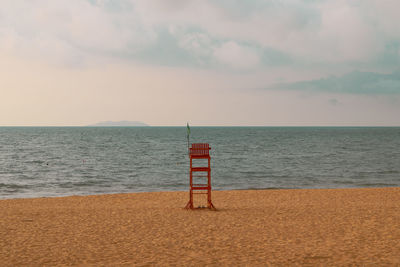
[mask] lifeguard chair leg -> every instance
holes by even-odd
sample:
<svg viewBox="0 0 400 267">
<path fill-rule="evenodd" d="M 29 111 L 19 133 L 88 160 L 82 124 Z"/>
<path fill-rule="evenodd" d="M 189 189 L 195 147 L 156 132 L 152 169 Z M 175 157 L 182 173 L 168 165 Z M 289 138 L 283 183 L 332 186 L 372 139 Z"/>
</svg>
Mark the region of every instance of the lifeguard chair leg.
<svg viewBox="0 0 400 267">
<path fill-rule="evenodd" d="M 190 196 L 189 201 L 185 207 L 185 209 L 191 209 L 195 208 L 193 206 L 193 191 L 194 190 L 190 189 Z"/>
<path fill-rule="evenodd" d="M 190 188 L 189 195 L 190 193 L 189 200 L 189 201 L 186 206 L 185 209 L 191 209 L 195 208 L 193 206 L 193 178 L 192 163 L 192 159 L 190 156 Z"/>
<path fill-rule="evenodd" d="M 207 204 L 208 208 L 212 210 L 216 210 L 216 209 L 212 203 L 211 192 L 211 173 L 210 158 L 208 158 L 208 176 L 207 174 L 208 182 L 208 191 L 207 198 L 208 196 L 207 202 L 208 202 Z"/>
</svg>

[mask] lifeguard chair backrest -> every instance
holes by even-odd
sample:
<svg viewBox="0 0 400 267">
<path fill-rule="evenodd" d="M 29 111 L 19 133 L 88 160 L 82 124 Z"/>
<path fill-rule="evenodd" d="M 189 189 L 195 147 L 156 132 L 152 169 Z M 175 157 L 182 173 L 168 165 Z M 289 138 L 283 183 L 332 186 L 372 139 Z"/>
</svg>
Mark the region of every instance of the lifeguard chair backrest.
<svg viewBox="0 0 400 267">
<path fill-rule="evenodd" d="M 191 148 L 190 149 L 190 156 L 209 156 L 209 151 L 211 148 L 208 143 L 193 143 Z"/>
</svg>

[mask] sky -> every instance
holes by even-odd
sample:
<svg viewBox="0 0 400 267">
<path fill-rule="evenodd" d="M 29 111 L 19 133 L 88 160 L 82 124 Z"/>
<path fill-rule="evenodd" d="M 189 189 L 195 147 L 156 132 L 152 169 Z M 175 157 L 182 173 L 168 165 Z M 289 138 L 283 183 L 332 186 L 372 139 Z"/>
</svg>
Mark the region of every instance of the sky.
<svg viewBox="0 0 400 267">
<path fill-rule="evenodd" d="M 400 0 L 241 0 L 76 0 L 64 1 L 42 0 L 13 0 L 0 3 L 0 126 L 82 126 L 104 121 L 139 121 L 156 126 L 185 126 L 187 122 L 196 126 L 400 126 Z"/>
</svg>

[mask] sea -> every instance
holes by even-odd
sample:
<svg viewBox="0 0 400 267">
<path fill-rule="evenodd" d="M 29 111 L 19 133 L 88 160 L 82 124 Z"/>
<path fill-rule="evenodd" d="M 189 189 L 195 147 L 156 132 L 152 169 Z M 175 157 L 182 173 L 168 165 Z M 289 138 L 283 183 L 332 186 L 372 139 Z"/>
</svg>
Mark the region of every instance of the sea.
<svg viewBox="0 0 400 267">
<path fill-rule="evenodd" d="M 192 127 L 188 141 L 186 127 L 0 127 L 0 199 L 102 194 L 116 193 L 189 190 L 189 172 L 188 143 L 209 143 L 211 147 L 211 177 L 213 190 L 332 188 L 400 187 L 400 127 Z"/>
</svg>

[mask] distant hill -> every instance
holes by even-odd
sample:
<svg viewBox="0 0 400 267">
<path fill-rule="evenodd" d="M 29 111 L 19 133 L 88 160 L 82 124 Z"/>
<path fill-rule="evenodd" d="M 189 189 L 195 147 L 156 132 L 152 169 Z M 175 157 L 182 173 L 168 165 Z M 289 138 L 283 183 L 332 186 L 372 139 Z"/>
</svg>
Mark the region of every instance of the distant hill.
<svg viewBox="0 0 400 267">
<path fill-rule="evenodd" d="M 150 126 L 145 123 L 137 121 L 104 121 L 92 125 L 88 125 L 88 126 L 93 127 L 97 127 L 97 126 L 101 127 L 108 126 L 112 127 L 115 126 Z"/>
</svg>

